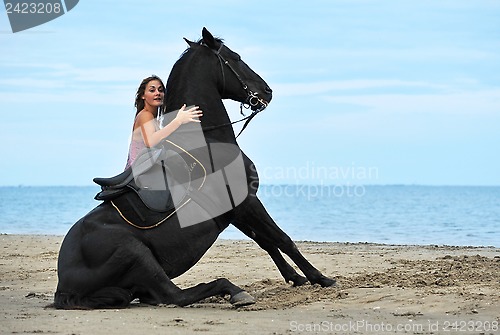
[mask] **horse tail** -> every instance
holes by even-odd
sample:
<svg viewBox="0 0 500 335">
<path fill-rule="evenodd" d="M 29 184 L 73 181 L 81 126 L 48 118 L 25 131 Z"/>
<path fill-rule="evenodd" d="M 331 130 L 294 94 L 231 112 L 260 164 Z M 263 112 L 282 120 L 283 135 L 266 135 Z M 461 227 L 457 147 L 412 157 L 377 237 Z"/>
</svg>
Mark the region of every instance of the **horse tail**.
<svg viewBox="0 0 500 335">
<path fill-rule="evenodd" d="M 95 309 L 118 308 L 124 308 L 128 307 L 132 299 L 130 291 L 117 287 L 106 287 L 85 296 L 83 296 L 76 294 L 57 291 L 55 295 L 53 307 L 57 309 Z"/>
</svg>

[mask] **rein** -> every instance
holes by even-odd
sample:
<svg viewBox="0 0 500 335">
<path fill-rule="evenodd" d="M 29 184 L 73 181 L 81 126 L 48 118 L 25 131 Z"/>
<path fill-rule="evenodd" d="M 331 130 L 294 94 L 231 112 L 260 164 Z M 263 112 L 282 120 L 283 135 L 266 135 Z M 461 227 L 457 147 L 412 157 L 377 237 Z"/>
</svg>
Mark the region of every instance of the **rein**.
<svg viewBox="0 0 500 335">
<path fill-rule="evenodd" d="M 237 138 L 240 136 L 243 131 L 248 125 L 252 118 L 256 116 L 261 110 L 258 110 L 254 111 L 249 115 L 239 120 L 209 127 L 203 128 L 203 131 L 211 131 L 220 128 L 228 126 L 233 125 L 240 122 L 246 121 L 242 128 L 236 137 Z M 244 115 L 241 109 L 240 114 Z M 239 107 L 241 108 L 243 104 Z"/>
<path fill-rule="evenodd" d="M 268 102 L 258 97 L 258 93 L 256 93 L 249 89 L 248 86 L 237 72 L 224 57 L 220 53 L 224 45 L 222 42 L 220 46 L 217 51 L 209 48 L 218 58 L 221 68 L 222 75 L 223 79 L 223 94 L 225 91 L 225 81 L 224 65 L 226 65 L 236 77 L 241 84 L 243 88 L 247 93 L 247 99 L 240 104 L 240 114 L 244 116 L 243 107 L 249 109 L 253 107 L 257 107 L 251 114 L 239 120 L 218 125 L 209 127 L 203 128 L 204 131 L 209 131 L 223 127 L 229 126 L 244 121 L 246 121 L 242 128 L 236 137 L 237 139 L 248 125 L 253 118 L 260 112 L 264 110 L 267 106 Z M 205 43 L 201 45 L 208 47 Z"/>
</svg>

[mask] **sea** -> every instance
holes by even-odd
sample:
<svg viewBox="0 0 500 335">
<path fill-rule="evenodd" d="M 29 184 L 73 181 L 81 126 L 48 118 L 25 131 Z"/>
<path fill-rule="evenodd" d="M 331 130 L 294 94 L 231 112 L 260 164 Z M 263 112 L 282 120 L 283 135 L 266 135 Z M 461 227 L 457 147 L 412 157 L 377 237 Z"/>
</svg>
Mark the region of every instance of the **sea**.
<svg viewBox="0 0 500 335">
<path fill-rule="evenodd" d="M 500 246 L 500 186 L 457 186 L 377 185 L 260 185 L 258 196 L 276 223 L 295 241 L 374 243 L 406 245 Z M 100 203 L 93 198 L 100 189 L 96 186 L 60 187 L 56 186 L 42 187 L 19 186 L 15 187 L 0 187 L 0 234 L 27 234 L 64 235 L 76 221 Z M 221 239 L 249 239 L 231 225 L 220 235 Z"/>
</svg>

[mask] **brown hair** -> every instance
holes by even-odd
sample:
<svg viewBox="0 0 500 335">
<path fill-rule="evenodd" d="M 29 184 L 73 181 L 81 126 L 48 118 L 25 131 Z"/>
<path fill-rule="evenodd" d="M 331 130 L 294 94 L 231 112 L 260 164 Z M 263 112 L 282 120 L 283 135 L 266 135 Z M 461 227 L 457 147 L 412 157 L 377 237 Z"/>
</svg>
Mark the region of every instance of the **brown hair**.
<svg viewBox="0 0 500 335">
<path fill-rule="evenodd" d="M 145 92 L 147 84 L 151 81 L 156 80 L 160 82 L 163 87 L 163 88 L 165 92 L 165 86 L 163 82 L 159 77 L 155 75 L 151 75 L 151 76 L 144 79 L 142 81 L 137 91 L 135 98 L 136 116 L 140 111 L 144 109 L 145 104 L 143 99 L 142 98 Z M 163 115 L 166 107 L 166 95 L 165 93 L 163 103 L 159 108 L 158 115 Z"/>
</svg>

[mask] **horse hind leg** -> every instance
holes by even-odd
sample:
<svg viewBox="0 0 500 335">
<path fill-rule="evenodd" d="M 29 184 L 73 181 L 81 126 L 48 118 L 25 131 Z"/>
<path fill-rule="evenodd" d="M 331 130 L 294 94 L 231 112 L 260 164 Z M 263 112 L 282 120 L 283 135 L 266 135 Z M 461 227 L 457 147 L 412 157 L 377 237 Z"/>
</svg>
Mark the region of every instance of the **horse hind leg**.
<svg viewBox="0 0 500 335">
<path fill-rule="evenodd" d="M 149 248 L 139 241 L 129 236 L 120 236 L 121 245 L 113 251 L 108 259 L 97 266 L 92 267 L 66 268 L 62 269 L 54 306 L 58 308 L 72 309 L 117 308 L 127 307 L 132 299 L 137 298 L 148 304 L 174 304 L 180 306 L 185 306 L 209 297 L 229 295 L 231 303 L 236 306 L 248 305 L 256 301 L 245 291 L 224 278 L 218 279 L 208 283 L 203 283 L 190 288 L 182 289 L 176 286 L 170 279 Z M 92 287 L 85 294 L 72 294 L 68 292 L 78 292 L 78 287 Z M 93 244 L 99 244 L 99 238 L 106 238 L 98 234 L 93 236 Z M 90 252 L 103 253 L 103 250 L 97 250 L 94 246 Z"/>
<path fill-rule="evenodd" d="M 233 306 L 238 307 L 254 304 L 255 300 L 252 296 L 242 289 L 235 285 L 225 278 L 220 278 L 208 283 L 202 283 L 190 288 L 184 289 L 179 288 L 172 283 L 169 285 L 171 292 L 166 299 L 161 302 L 167 304 L 174 304 L 180 306 L 186 306 L 212 296 L 219 296 L 230 295 L 230 302 Z"/>
<path fill-rule="evenodd" d="M 134 287 L 134 297 L 139 297 L 140 301 L 150 304 L 172 304 L 180 306 L 186 306 L 212 296 L 220 296 L 229 295 L 231 303 L 237 307 L 250 304 L 255 303 L 255 299 L 239 287 L 235 285 L 225 278 L 216 279 L 208 283 L 202 283 L 190 288 L 182 289 L 177 286 L 173 283 L 152 253 L 146 246 L 142 246 L 141 256 L 135 260 L 133 268 L 126 274 L 127 278 L 122 281 L 121 286 L 126 287 Z"/>
<path fill-rule="evenodd" d="M 172 304 L 179 306 L 186 306 L 197 302 L 209 297 L 216 296 L 221 296 L 230 295 L 230 303 L 237 307 L 243 306 L 255 303 L 255 299 L 248 293 L 225 278 L 220 278 L 207 283 L 201 283 L 193 287 L 182 289 L 175 285 L 162 270 L 153 277 L 142 278 L 140 293 L 135 295 L 141 302 L 154 305 L 163 304 L 167 305 Z"/>
<path fill-rule="evenodd" d="M 58 262 L 58 283 L 53 306 L 58 309 L 86 309 L 109 308 L 122 308 L 127 307 L 132 299 L 133 292 L 127 287 L 121 286 L 118 281 L 129 267 L 129 253 L 126 248 L 117 246 L 115 242 L 121 238 L 128 237 L 118 234 L 112 239 L 101 231 L 81 235 L 77 229 L 67 235 L 61 247 Z"/>
<path fill-rule="evenodd" d="M 221 296 L 230 295 L 230 303 L 237 307 L 243 306 L 255 303 L 255 299 L 248 293 L 225 278 L 220 278 L 207 283 L 201 283 L 193 287 L 182 289 L 175 285 L 170 279 L 151 253 L 147 267 L 142 269 L 139 266 L 138 270 L 142 276 L 136 283 L 141 285 L 141 291 L 147 292 L 144 302 L 151 304 L 172 304 L 180 306 L 186 306 L 212 296 Z"/>
</svg>

